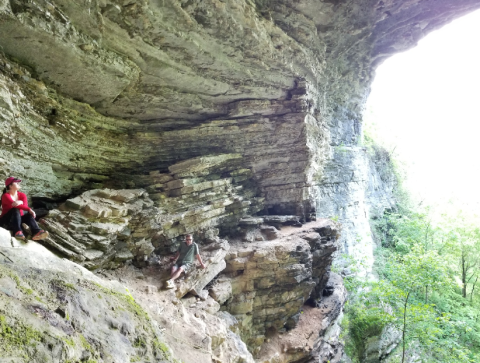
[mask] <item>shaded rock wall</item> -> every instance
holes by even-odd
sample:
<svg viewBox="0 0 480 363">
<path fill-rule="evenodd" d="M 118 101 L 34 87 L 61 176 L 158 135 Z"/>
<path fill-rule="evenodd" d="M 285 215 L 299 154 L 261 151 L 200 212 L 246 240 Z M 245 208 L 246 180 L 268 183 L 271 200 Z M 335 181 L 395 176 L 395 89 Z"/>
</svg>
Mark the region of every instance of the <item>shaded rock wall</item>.
<svg viewBox="0 0 480 363">
<path fill-rule="evenodd" d="M 327 286 L 330 292 L 322 300 L 321 304 L 316 308 L 304 306 L 299 314 L 297 325 L 289 331 L 282 334 L 272 334 L 262 347 L 257 358 L 257 362 L 262 363 L 317 362 L 322 363 L 328 363 L 339 362 L 343 355 L 343 346 L 339 339 L 340 329 L 339 324 L 342 318 L 341 310 L 346 299 L 346 291 L 343 285 L 342 279 L 339 275 L 331 274 Z"/>
<path fill-rule="evenodd" d="M 195 232 L 199 239 L 207 243 L 218 242 L 219 225 L 224 233 L 236 231 L 237 222 L 244 215 L 258 212 L 261 207 L 263 198 L 256 197 L 255 186 L 250 182 L 251 170 L 242 167 L 240 154 L 224 154 L 214 156 L 207 156 L 191 159 L 169 166 L 169 173 L 152 172 L 147 176 L 137 176 L 137 183 L 148 184 L 147 188 L 151 193 L 147 193 L 145 189 L 97 189 L 86 192 L 61 204 L 58 209 L 51 210 L 48 216 L 42 220 L 42 226 L 52 234 L 45 242 L 63 254 L 91 269 L 100 268 L 114 268 L 126 261 L 134 259 L 139 265 L 155 251 L 161 255 L 173 253 L 178 247 L 178 237 L 188 233 Z"/>
<path fill-rule="evenodd" d="M 5 123 L 4 173 L 13 172 L 32 179 L 29 190 L 39 197 L 59 198 L 76 191 L 110 183 L 118 186 L 132 180 L 132 175 L 166 168 L 176 162 L 205 154 L 238 153 L 244 157 L 244 166 L 251 169 L 266 207 L 275 213 L 293 213 L 308 218 L 316 213 L 313 186 L 330 182 L 322 172 L 333 155 L 332 146 L 356 144 L 361 134 L 361 111 L 372 75 L 372 67 L 390 54 L 410 47 L 422 36 L 453 18 L 478 7 L 478 0 L 424 2 L 418 1 L 267 1 L 116 1 L 106 0 L 89 2 L 1 0 L 0 47 L 8 60 L 2 60 L 2 116 Z"/>
<path fill-rule="evenodd" d="M 321 300 L 330 275 L 330 268 L 334 253 L 338 248 L 339 226 L 327 219 L 306 224 L 302 227 L 283 227 L 274 238 L 267 232 L 265 238 L 259 232 L 255 242 L 239 241 L 232 241 L 230 250 L 226 257 L 226 267 L 211 290 L 211 294 L 219 303 L 223 304 L 222 308 L 234 315 L 241 322 L 240 334 L 249 347 L 254 353 L 258 353 L 267 338 L 289 329 L 293 329 L 297 324 L 301 307 L 309 300 L 313 303 Z M 260 231 L 270 231 L 264 224 Z"/>
<path fill-rule="evenodd" d="M 14 174 L 25 179 L 25 189 L 36 203 L 58 201 L 92 188 L 146 188 L 156 204 L 178 204 L 178 194 L 166 193 L 172 172 L 168 168 L 180 162 L 204 156 L 235 155 L 236 172 L 249 180 L 238 183 L 239 176 L 211 168 L 201 175 L 201 180 L 187 180 L 186 183 L 223 183 L 227 178 L 247 189 L 241 202 L 253 207 L 231 207 L 229 218 L 209 218 L 212 225 L 226 225 L 224 233 L 231 231 L 241 216 L 261 211 L 265 214 L 295 214 L 306 220 L 319 216 L 340 218 L 344 224 L 344 251 L 356 253 L 368 248 L 368 215 L 370 210 L 388 207 L 391 185 L 382 185 L 358 144 L 361 140 L 361 112 L 375 66 L 389 55 L 412 46 L 424 35 L 454 18 L 480 6 L 478 0 L 424 2 L 420 1 L 268 1 L 218 1 L 93 1 L 87 2 L 1 0 L 0 5 L 0 95 L 1 141 L 0 154 L 3 176 Z M 184 202 L 208 210 L 209 199 L 196 195 Z M 382 202 L 377 201 L 382 189 L 387 190 Z"/>
</svg>

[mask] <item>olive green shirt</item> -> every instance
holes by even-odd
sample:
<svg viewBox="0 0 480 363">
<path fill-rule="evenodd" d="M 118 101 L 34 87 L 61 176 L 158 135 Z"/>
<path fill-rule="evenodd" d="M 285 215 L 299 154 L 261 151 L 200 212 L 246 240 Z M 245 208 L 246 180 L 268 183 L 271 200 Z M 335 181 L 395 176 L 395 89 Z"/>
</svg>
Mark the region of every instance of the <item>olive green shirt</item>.
<svg viewBox="0 0 480 363">
<path fill-rule="evenodd" d="M 199 250 L 197 245 L 194 241 L 189 247 L 185 242 L 180 243 L 179 253 L 179 257 L 176 263 L 179 266 L 186 264 L 191 264 L 194 260 L 195 256 L 199 254 Z"/>
</svg>

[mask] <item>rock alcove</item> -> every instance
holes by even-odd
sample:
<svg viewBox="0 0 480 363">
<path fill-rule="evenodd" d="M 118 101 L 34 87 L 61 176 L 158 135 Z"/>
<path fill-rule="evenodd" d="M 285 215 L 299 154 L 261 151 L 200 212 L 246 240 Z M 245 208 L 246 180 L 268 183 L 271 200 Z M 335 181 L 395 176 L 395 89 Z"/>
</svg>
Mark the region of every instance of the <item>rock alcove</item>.
<svg viewBox="0 0 480 363">
<path fill-rule="evenodd" d="M 124 299 L 120 287 L 101 283 L 83 268 L 104 272 L 107 280 L 122 270 L 135 281 L 135 267 L 123 265 L 130 260 L 144 269 L 142 281 L 152 282 L 144 301 L 152 328 L 135 320 L 137 305 L 125 305 L 132 315 L 111 316 L 105 326 L 119 333 L 124 361 L 158 361 L 173 359 L 161 341 L 168 341 L 175 357 L 193 362 L 170 334 L 176 329 L 158 317 L 164 310 L 196 328 L 184 338 L 201 349 L 203 361 L 253 361 L 278 362 L 340 360 L 341 348 L 333 338 L 327 347 L 324 337 L 333 337 L 345 292 L 334 275 L 329 281 L 332 254 L 337 250 L 369 256 L 368 216 L 390 206 L 393 180 L 376 172 L 377 160 L 368 157 L 361 145 L 361 112 L 376 65 L 391 54 L 411 47 L 424 35 L 456 17 L 480 7 L 480 1 L 466 0 L 411 1 L 229 0 L 149 0 L 37 1 L 1 0 L 0 5 L 0 156 L 2 176 L 14 175 L 24 179 L 24 188 L 35 206 L 50 211 L 43 224 L 52 233 L 45 246 L 80 265 L 75 275 L 71 264 L 59 270 L 32 257 L 19 266 L 19 246 L 55 261 L 47 252 L 14 243 L 5 235 L 2 256 L 1 326 L 21 322 L 37 344 L 18 352 L 6 346 L 4 356 L 20 361 L 24 355 L 39 361 L 123 361 L 112 354 L 105 337 L 88 330 L 81 301 L 93 301 L 92 291 L 109 299 Z M 211 266 L 206 272 L 196 272 L 181 284 L 175 295 L 160 295 L 153 273 L 160 274 L 151 253 L 162 258 L 172 252 L 185 232 L 193 232 Z M 320 326 L 304 341 L 283 341 L 283 329 L 296 330 L 303 303 L 310 298 L 319 301 L 326 285 L 339 303 L 332 303 L 327 326 Z M 174 300 L 192 291 L 200 300 L 190 304 Z M 35 271 L 46 271 L 44 285 L 31 279 Z M 23 311 L 11 309 L 12 298 L 22 302 Z M 210 327 L 216 324 L 225 328 L 217 336 Z M 81 316 L 75 323 L 69 314 Z M 203 296 L 206 286 L 212 296 Z"/>
</svg>

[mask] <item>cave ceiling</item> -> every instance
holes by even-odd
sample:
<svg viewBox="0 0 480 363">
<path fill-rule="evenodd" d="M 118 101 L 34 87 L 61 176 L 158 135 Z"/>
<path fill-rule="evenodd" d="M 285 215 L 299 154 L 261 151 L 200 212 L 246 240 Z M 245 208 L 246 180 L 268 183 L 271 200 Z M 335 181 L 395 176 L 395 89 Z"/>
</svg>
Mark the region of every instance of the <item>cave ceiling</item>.
<svg viewBox="0 0 480 363">
<path fill-rule="evenodd" d="M 245 167 L 251 169 L 260 194 L 264 196 L 267 204 L 294 213 L 300 208 L 310 208 L 310 187 L 321 182 L 323 166 L 331 157 L 331 146 L 355 144 L 361 135 L 361 113 L 376 66 L 392 54 L 408 49 L 429 32 L 460 16 L 480 7 L 480 0 L 355 0 L 140 0 L 51 0 L 0 0 L 1 99 L 2 145 L 0 156 L 4 161 L 4 173 L 31 177 L 30 189 L 40 197 L 55 198 L 100 185 L 139 186 L 138 177 L 154 171 L 164 172 L 174 163 L 204 155 L 240 154 Z"/>
</svg>

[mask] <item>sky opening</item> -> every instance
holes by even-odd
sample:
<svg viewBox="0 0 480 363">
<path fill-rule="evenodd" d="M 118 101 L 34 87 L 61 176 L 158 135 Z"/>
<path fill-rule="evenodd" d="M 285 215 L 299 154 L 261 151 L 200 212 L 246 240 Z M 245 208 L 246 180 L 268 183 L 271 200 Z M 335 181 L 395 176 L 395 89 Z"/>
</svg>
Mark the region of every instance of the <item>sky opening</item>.
<svg viewBox="0 0 480 363">
<path fill-rule="evenodd" d="M 417 199 L 425 204 L 459 207 L 480 215 L 480 14 L 479 10 L 456 20 L 422 39 L 416 48 L 393 56 L 378 67 L 364 116 L 367 132 L 383 140 L 388 150 L 394 153 L 404 164 L 408 177 L 406 185 Z"/>
</svg>

